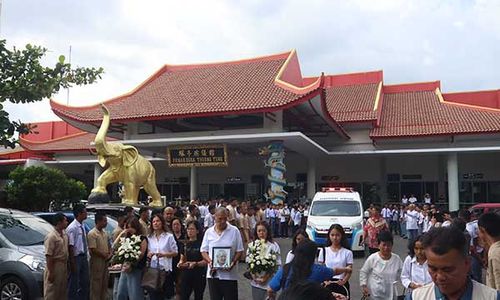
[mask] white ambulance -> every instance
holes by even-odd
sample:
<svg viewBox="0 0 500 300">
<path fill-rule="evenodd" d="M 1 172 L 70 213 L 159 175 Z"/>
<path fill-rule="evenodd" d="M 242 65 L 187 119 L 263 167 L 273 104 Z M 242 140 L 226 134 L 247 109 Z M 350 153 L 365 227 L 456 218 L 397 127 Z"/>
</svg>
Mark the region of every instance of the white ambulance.
<svg viewBox="0 0 500 300">
<path fill-rule="evenodd" d="M 306 231 L 310 239 L 320 245 L 326 245 L 328 230 L 332 224 L 340 224 L 344 229 L 352 251 L 364 251 L 363 238 L 362 240 L 363 230 L 363 208 L 359 193 L 350 188 L 340 187 L 331 187 L 327 188 L 323 188 L 321 192 L 316 192 L 309 209 Z"/>
</svg>

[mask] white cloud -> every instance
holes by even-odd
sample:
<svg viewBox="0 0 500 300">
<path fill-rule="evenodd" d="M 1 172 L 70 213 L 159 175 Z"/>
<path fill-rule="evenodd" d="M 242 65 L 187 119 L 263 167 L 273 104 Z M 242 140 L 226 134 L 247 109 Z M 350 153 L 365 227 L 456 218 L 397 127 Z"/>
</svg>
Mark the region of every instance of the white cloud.
<svg viewBox="0 0 500 300">
<path fill-rule="evenodd" d="M 59 54 L 67 54 L 70 44 L 73 50 L 72 63 L 83 66 L 102 66 L 105 70 L 103 80 L 93 86 L 73 88 L 70 93 L 71 105 L 90 105 L 129 92 L 164 64 L 186 64 L 237 59 L 297 49 L 303 73 L 310 76 L 324 72 L 329 74 L 383 69 L 386 83 L 441 80 L 445 91 L 500 88 L 500 79 L 497 74 L 500 64 L 497 55 L 500 51 L 500 2 L 495 0 L 459 1 L 446 0 L 376 1 L 369 0 L 339 1 L 318 0 L 306 1 L 167 1 L 155 0 L 145 1 L 121 0 L 105 1 L 91 0 L 85 1 L 55 0 L 49 1 L 27 0 L 4 0 L 1 24 L 1 35 L 12 45 L 21 46 L 28 42 L 45 46 L 51 50 L 45 61 L 54 62 Z M 12 116 L 29 121 L 52 117 L 47 101 L 35 105 L 7 107 Z M 66 92 L 54 96 L 60 102 L 66 102 Z"/>
</svg>

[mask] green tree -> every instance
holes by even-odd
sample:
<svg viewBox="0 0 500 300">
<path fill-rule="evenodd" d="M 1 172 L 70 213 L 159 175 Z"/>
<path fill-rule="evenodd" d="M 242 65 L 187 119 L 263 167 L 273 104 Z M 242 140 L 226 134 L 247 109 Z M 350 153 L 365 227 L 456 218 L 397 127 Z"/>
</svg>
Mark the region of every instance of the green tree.
<svg viewBox="0 0 500 300">
<path fill-rule="evenodd" d="M 44 167 L 33 166 L 26 168 L 18 167 L 9 174 L 10 181 L 5 188 L 7 195 L 7 202 L 10 207 L 28 211 L 47 210 L 51 201 L 55 201 L 56 206 L 60 206 L 63 202 L 75 202 L 85 198 L 87 194 L 85 185 L 81 182 L 67 177 L 61 170 Z"/>
<path fill-rule="evenodd" d="M 0 144 L 6 147 L 14 148 L 17 141 L 15 137 L 15 133 L 24 134 L 31 132 L 33 128 L 28 124 L 23 124 L 20 120 L 16 121 L 11 121 L 8 114 L 4 109 L 3 104 L 6 100 L 15 103 L 29 103 L 39 101 L 50 97 L 62 88 L 68 88 L 74 85 L 84 85 L 91 84 L 100 79 L 103 72 L 103 68 L 84 68 L 82 67 L 72 68 L 70 64 L 65 62 L 65 57 L 61 55 L 58 61 L 53 68 L 42 66 L 40 61 L 46 53 L 48 49 L 38 46 L 33 46 L 29 44 L 22 50 L 14 48 L 12 50 L 6 49 L 6 40 L 0 40 Z"/>
</svg>

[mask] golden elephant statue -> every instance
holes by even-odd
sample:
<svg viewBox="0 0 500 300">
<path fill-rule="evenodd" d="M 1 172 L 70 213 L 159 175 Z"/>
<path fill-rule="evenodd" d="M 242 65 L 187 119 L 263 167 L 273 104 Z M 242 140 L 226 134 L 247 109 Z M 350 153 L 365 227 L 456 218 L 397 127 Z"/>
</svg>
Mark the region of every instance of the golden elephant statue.
<svg viewBox="0 0 500 300">
<path fill-rule="evenodd" d="M 102 104 L 103 116 L 103 120 L 94 141 L 99 163 L 103 168 L 107 165 L 108 167 L 99 177 L 97 181 L 97 185 L 93 188 L 89 197 L 89 202 L 102 202 L 92 200 L 107 196 L 106 186 L 111 183 L 118 182 L 123 182 L 123 194 L 122 203 L 129 205 L 137 205 L 139 193 L 141 186 L 152 198 L 151 206 L 162 206 L 161 197 L 156 185 L 156 176 L 154 167 L 150 162 L 140 155 L 135 147 L 116 142 L 106 143 L 106 136 L 110 123 L 110 117 L 109 110 Z"/>
</svg>

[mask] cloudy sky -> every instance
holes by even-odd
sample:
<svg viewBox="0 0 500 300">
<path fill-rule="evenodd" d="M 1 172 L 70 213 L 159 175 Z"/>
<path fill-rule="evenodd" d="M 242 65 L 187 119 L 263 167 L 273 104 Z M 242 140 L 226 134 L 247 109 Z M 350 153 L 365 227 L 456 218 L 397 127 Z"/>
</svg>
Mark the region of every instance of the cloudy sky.
<svg viewBox="0 0 500 300">
<path fill-rule="evenodd" d="M 71 88 L 69 103 L 76 106 L 94 104 L 130 91 L 165 64 L 185 64 L 238 59 L 276 53 L 296 48 L 304 76 L 376 70 L 383 70 L 385 84 L 440 80 L 444 92 L 500 88 L 500 1 L 494 0 L 403 1 L 367 0 L 339 1 L 328 0 L 252 1 L 230 0 L 226 1 L 104 0 L 0 0 L 2 4 L 0 24 L 0 38 L 7 40 L 9 46 L 23 47 L 27 43 L 42 45 L 50 50 L 45 60 L 46 65 L 53 65 L 61 53 L 67 56 L 71 44 L 73 65 L 103 67 L 106 72 L 100 82 L 91 86 Z M 26 122 L 56 120 L 47 101 L 35 104 L 6 106 L 13 119 L 21 119 Z M 57 101 L 65 103 L 67 99 L 66 92 L 53 96 Z"/>
</svg>

